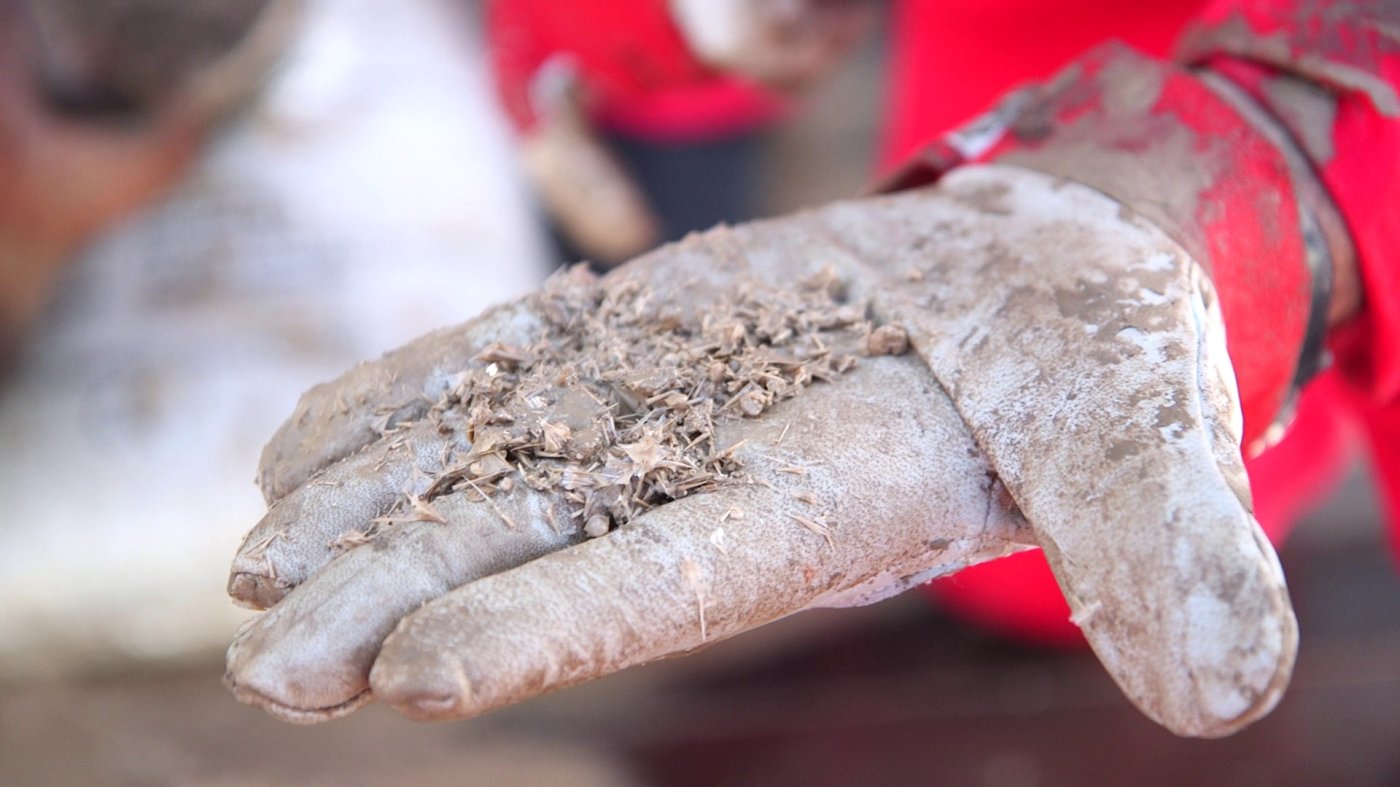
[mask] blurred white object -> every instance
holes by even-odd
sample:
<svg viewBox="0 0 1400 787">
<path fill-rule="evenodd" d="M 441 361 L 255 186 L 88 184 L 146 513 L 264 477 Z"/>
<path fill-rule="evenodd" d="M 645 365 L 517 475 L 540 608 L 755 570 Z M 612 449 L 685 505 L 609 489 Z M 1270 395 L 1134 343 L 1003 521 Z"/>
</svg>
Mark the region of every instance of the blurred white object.
<svg viewBox="0 0 1400 787">
<path fill-rule="evenodd" d="M 259 449 L 305 388 L 434 327 L 458 321 L 534 287 L 544 274 L 544 251 L 503 123 L 494 107 L 471 22 L 442 0 L 316 0 L 280 72 L 251 111 L 216 139 L 177 194 L 104 238 L 77 266 L 56 309 L 36 330 L 0 396 L 0 599 L 0 674 L 35 673 L 222 649 L 241 617 L 223 593 L 226 568 L 239 539 L 265 510 L 253 480 Z"/>
<path fill-rule="evenodd" d="M 738 73 L 778 90 L 795 90 L 805 88 L 829 73 L 871 28 L 877 11 L 872 0 L 669 0 L 670 12 L 686 42 L 697 58 L 720 70 Z"/>
</svg>

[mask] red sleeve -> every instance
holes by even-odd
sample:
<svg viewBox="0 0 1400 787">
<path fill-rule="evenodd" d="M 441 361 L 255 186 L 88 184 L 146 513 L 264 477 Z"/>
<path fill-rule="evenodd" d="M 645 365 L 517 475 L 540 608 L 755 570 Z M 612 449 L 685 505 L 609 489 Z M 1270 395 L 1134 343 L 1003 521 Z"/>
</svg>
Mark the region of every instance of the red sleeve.
<svg viewBox="0 0 1400 787">
<path fill-rule="evenodd" d="M 1400 59 L 1400 41 L 1394 37 L 1400 26 L 1400 5 L 1382 0 L 1335 0 L 1331 2 L 1292 0 L 1214 0 L 1202 12 L 1199 25 L 1182 43 L 1182 55 L 1192 61 L 1223 54 L 1299 75 L 1336 93 L 1339 99 L 1330 130 L 1330 145 L 1315 156 L 1319 172 L 1346 221 L 1357 250 L 1366 294 L 1365 308 L 1356 321 L 1333 332 L 1331 343 L 1340 373 L 1378 406 L 1400 406 Z"/>
<path fill-rule="evenodd" d="M 1350 408 L 1368 441 L 1376 481 L 1389 516 L 1393 545 L 1400 558 L 1400 38 L 1400 4 L 1381 0 L 1335 0 L 1328 2 L 1293 0 L 1212 0 L 1200 17 L 1201 24 L 1182 41 L 1181 56 L 1190 60 L 1226 57 L 1302 77 L 1335 93 L 1336 110 L 1327 129 L 1293 129 L 1309 147 L 1319 174 L 1341 213 L 1356 248 L 1366 300 L 1357 318 L 1332 330 L 1328 343 L 1335 359 L 1334 373 L 1347 384 L 1334 401 Z M 1237 71 L 1231 75 L 1267 107 L 1271 97 L 1250 77 Z"/>
<path fill-rule="evenodd" d="M 1359 262 L 1367 300 L 1359 319 L 1335 332 L 1332 344 L 1340 372 L 1368 393 L 1374 404 L 1400 407 L 1400 116 L 1386 116 L 1365 97 L 1352 93 L 1340 101 L 1335 127 L 1336 156 L 1322 168 L 1323 177 L 1342 210 L 1359 251 Z"/>
<path fill-rule="evenodd" d="M 531 84 L 542 65 L 556 57 L 575 69 L 585 90 L 587 106 L 598 124 L 649 138 L 664 140 L 696 139 L 726 134 L 771 121 L 783 111 L 783 102 L 754 84 L 712 70 L 694 57 L 672 19 L 665 0 L 492 0 L 486 7 L 486 29 L 495 82 L 503 106 L 516 127 L 527 131 L 536 120 L 530 97 Z"/>
</svg>

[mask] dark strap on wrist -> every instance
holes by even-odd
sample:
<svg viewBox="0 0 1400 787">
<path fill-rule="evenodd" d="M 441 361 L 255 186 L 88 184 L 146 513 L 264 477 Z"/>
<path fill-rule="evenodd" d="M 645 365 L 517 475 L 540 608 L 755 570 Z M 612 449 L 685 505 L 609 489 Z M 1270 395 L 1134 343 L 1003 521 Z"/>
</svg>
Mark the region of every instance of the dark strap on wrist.
<svg viewBox="0 0 1400 787">
<path fill-rule="evenodd" d="M 1355 255 L 1340 215 L 1303 145 L 1288 128 L 1229 79 L 1208 69 L 1200 69 L 1197 75 L 1205 85 L 1231 104 L 1278 148 L 1289 169 L 1294 188 L 1304 249 L 1304 256 L 1311 278 L 1311 293 L 1307 323 L 1289 391 L 1264 438 L 1268 444 L 1281 431 L 1293 417 L 1302 388 L 1331 364 L 1325 345 L 1338 255 Z"/>
</svg>

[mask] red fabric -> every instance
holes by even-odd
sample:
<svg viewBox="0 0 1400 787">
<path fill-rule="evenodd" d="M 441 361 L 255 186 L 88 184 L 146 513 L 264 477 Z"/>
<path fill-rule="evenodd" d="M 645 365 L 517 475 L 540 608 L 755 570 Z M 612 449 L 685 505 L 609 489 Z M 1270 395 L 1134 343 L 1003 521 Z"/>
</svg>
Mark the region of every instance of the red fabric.
<svg viewBox="0 0 1400 787">
<path fill-rule="evenodd" d="M 1339 374 L 1353 386 L 1354 412 L 1367 438 L 1373 472 L 1390 525 L 1391 547 L 1400 562 L 1400 116 L 1383 116 L 1371 102 L 1357 93 L 1342 96 L 1333 128 L 1336 154 L 1322 169 L 1322 178 L 1340 207 L 1358 251 L 1366 302 L 1359 317 L 1331 333 L 1330 344 Z M 1400 45 L 1393 44 L 1379 66 L 1387 82 L 1400 92 Z"/>
<path fill-rule="evenodd" d="M 1352 60 L 1400 90 L 1400 48 L 1364 34 L 1332 33 L 1297 9 L 1307 5 L 1313 12 L 1330 4 L 1289 0 L 1216 0 L 1207 8 L 1190 0 L 1156 3 L 1103 0 L 1051 3 L 1040 0 L 905 0 L 896 13 L 891 119 L 881 160 L 888 167 L 988 107 L 1005 91 L 1025 81 L 1046 78 L 1101 41 L 1115 36 L 1148 53 L 1166 54 L 1192 15 L 1215 23 L 1242 17 L 1260 34 L 1306 39 L 1335 53 L 1360 51 Z M 1281 542 L 1294 520 L 1332 487 L 1349 452 L 1353 427 L 1364 433 L 1392 529 L 1392 544 L 1400 560 L 1400 208 L 1400 118 L 1384 115 L 1368 95 L 1343 91 L 1333 129 L 1335 154 L 1320 166 L 1322 178 L 1340 208 L 1358 249 L 1367 298 L 1363 314 L 1328 337 L 1337 365 L 1305 391 L 1294 425 L 1282 443 L 1248 463 L 1258 519 L 1273 541 Z M 1027 553 L 969 569 L 929 587 L 953 614 L 1008 636 L 1049 645 L 1083 643 L 1042 555 Z M 1212 256 L 1232 253 L 1228 214 L 1221 216 L 1212 240 Z"/>
<path fill-rule="evenodd" d="M 1400 292 L 1400 176 L 1400 43 L 1394 39 L 1394 27 L 1400 23 L 1400 8 L 1383 0 L 1335 0 L 1331 2 L 1301 2 L 1297 0 L 1212 0 L 1199 17 L 1205 30 L 1246 26 L 1263 45 L 1206 39 L 1205 47 L 1214 46 L 1237 58 L 1252 59 L 1276 69 L 1287 69 L 1332 87 L 1341 97 L 1333 126 L 1334 153 L 1320 164 L 1320 174 L 1348 224 L 1360 258 L 1361 271 L 1370 300 L 1356 324 L 1334 332 L 1332 346 L 1342 373 L 1378 405 L 1400 404 L 1400 298 L 1375 296 Z M 1336 66 L 1364 74 L 1374 82 L 1368 85 L 1353 78 L 1340 85 Z M 1248 76 L 1230 75 L 1267 103 Z"/>
<path fill-rule="evenodd" d="M 1148 54 L 1164 56 L 1205 0 L 905 0 L 895 6 L 891 36 L 893 62 L 889 91 L 889 117 L 881 158 L 884 170 L 910 156 L 922 145 L 989 108 L 1005 92 L 1025 82 L 1046 79 L 1095 46 L 1115 37 Z"/>
<path fill-rule="evenodd" d="M 1292 0 L 1214 0 L 1201 14 L 1204 47 L 1273 68 L 1287 70 L 1330 87 L 1340 98 L 1332 126 L 1332 153 L 1317 162 L 1322 180 L 1338 206 L 1355 245 L 1366 299 L 1359 316 L 1329 334 L 1337 384 L 1326 389 L 1329 405 L 1358 424 L 1367 441 L 1376 480 L 1390 523 L 1393 548 L 1400 559 L 1400 208 L 1400 44 L 1393 36 L 1400 19 L 1400 7 L 1391 0 L 1334 0 L 1327 2 Z M 1267 106 L 1269 97 L 1257 89 L 1250 77 L 1231 70 L 1231 76 Z M 1248 31 L 1234 38 L 1208 35 L 1223 30 Z"/>
<path fill-rule="evenodd" d="M 1400 488 L 1400 407 L 1379 405 L 1369 398 L 1363 398 L 1357 405 L 1361 425 L 1366 436 L 1371 454 L 1373 474 L 1381 495 L 1382 504 L 1387 512 L 1391 526 L 1391 547 L 1396 561 L 1400 563 Z"/>
<path fill-rule="evenodd" d="M 724 136 L 750 130 L 779 117 L 786 110 L 784 101 L 750 82 L 716 72 L 694 59 L 670 16 L 665 0 L 491 0 L 486 9 L 486 31 L 497 91 L 510 119 L 522 130 L 528 130 L 536 120 L 530 100 L 531 82 L 542 66 L 553 58 L 566 57 L 579 71 L 591 115 L 598 125 L 654 141 L 691 141 Z"/>
<path fill-rule="evenodd" d="M 1364 311 L 1356 321 L 1333 334 L 1332 346 L 1340 369 L 1378 405 L 1400 406 L 1400 195 L 1400 119 L 1382 117 L 1360 96 L 1343 97 L 1334 127 L 1337 154 L 1322 169 L 1322 177 L 1342 209 L 1358 251 L 1362 277 L 1368 298 Z"/>
<path fill-rule="evenodd" d="M 1400 212 L 1395 206 L 1400 205 L 1400 113 L 1380 105 L 1368 94 L 1340 89 L 1341 96 L 1333 127 L 1333 154 L 1319 166 L 1322 179 L 1345 218 L 1356 249 L 1367 301 L 1359 317 L 1331 332 L 1329 343 L 1336 365 L 1325 386 L 1330 407 L 1347 413 L 1367 441 L 1376 481 L 1391 524 L 1391 544 L 1400 562 L 1400 296 Z M 1240 16 L 1262 34 L 1304 41 L 1310 38 L 1327 39 L 1318 45 L 1340 62 L 1351 62 L 1382 78 L 1394 89 L 1400 89 L 1400 46 L 1382 44 L 1372 32 L 1324 35 L 1326 27 L 1310 16 L 1326 6 L 1294 10 L 1282 3 L 1216 2 L 1202 15 L 1205 20 L 1222 24 Z M 1267 106 L 1268 94 L 1261 87 L 1263 77 L 1278 70 L 1277 64 L 1246 67 L 1216 59 L 1210 62 Z M 1350 50 L 1336 50 L 1338 40 L 1349 44 Z"/>
<path fill-rule="evenodd" d="M 1230 107 L 1202 100 L 1192 91 L 1194 79 L 1173 80 L 1165 87 L 1159 107 L 1182 106 L 1179 118 L 1207 138 L 1214 134 L 1234 147 L 1230 175 L 1218 179 L 1202 197 L 1203 224 L 1208 240 L 1211 276 L 1219 295 L 1229 352 L 1234 366 L 1244 420 L 1243 445 L 1247 447 L 1262 437 L 1282 406 L 1294 378 L 1298 352 L 1306 332 L 1312 288 L 1290 174 L 1283 159 L 1261 138 L 1234 133 L 1230 126 L 1243 121 Z M 1260 192 L 1278 196 L 1279 202 L 1260 198 Z"/>
</svg>

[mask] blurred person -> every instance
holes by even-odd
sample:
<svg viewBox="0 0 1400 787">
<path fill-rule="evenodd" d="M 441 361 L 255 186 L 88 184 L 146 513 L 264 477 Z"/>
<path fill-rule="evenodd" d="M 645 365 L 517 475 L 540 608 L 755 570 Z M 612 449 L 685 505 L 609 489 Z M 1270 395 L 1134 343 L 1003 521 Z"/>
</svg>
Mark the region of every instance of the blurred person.
<svg viewBox="0 0 1400 787">
<path fill-rule="evenodd" d="M 578 249 L 613 261 L 639 252 L 658 240 L 753 214 L 743 194 L 752 185 L 699 151 L 694 166 L 667 162 L 707 148 L 710 139 L 751 139 L 750 131 L 782 115 L 791 92 L 826 73 L 862 34 L 871 7 L 853 2 L 664 2 L 660 0 L 613 0 L 607 3 L 496 3 L 491 26 L 497 90 L 521 134 L 534 181 L 560 217 L 582 215 L 560 221 L 634 238 L 610 250 L 585 241 Z M 1205 9 L 1206 0 L 1178 0 L 1141 7 L 1113 0 L 1085 0 L 1052 6 L 1039 0 L 1015 0 L 993 4 L 956 0 L 906 0 L 893 4 L 890 110 L 880 156 L 886 172 L 915 156 L 926 141 L 952 132 L 1019 84 L 1047 79 L 1096 45 L 1113 38 L 1153 56 L 1168 57 L 1190 23 Z M 1333 368 L 1287 407 L 1288 438 L 1265 452 L 1263 438 L 1247 455 L 1260 522 L 1280 542 L 1297 519 L 1333 487 L 1368 434 L 1383 468 L 1393 466 L 1383 412 L 1347 392 Z M 930 588 L 959 617 L 1016 638 L 1071 646 L 1084 643 L 1040 553 L 1026 553 L 967 570 Z M 588 137 L 593 154 L 549 154 L 563 128 Z M 676 219 L 661 233 L 645 209 L 659 200 Z M 569 186 L 581 181 L 617 185 L 567 197 Z M 630 175 L 649 184 L 636 193 L 626 191 Z M 607 153 L 638 152 L 633 160 L 608 161 Z M 729 211 L 714 205 L 716 193 L 733 200 Z M 605 172 L 575 179 L 570 172 Z M 598 193 L 617 193 L 616 199 L 596 199 Z M 1393 480 L 1387 500 L 1400 495 Z"/>
<path fill-rule="evenodd" d="M 528 363 L 488 344 L 503 314 L 421 341 L 307 395 L 264 455 L 263 483 L 275 505 L 236 557 L 229 590 L 240 602 L 272 609 L 231 647 L 229 681 L 241 698 L 298 721 L 336 717 L 377 695 L 414 718 L 457 718 L 699 645 L 815 604 L 865 602 L 1013 548 L 988 531 L 1024 514 L 1071 604 L 1064 607 L 1037 554 L 991 563 L 942 591 L 953 607 L 1004 632 L 1044 642 L 1073 642 L 1084 631 L 1109 670 L 1143 711 L 1182 735 L 1225 735 L 1269 711 L 1286 684 L 1297 640 L 1284 588 L 1268 542 L 1333 479 L 1352 424 L 1366 437 L 1392 516 L 1400 485 L 1395 257 L 1400 63 L 1393 47 L 1394 3 L 1227 0 L 1205 3 L 942 4 L 909 0 L 898 13 L 891 161 L 919 152 L 886 181 L 893 195 L 702 236 L 647 256 L 600 283 L 604 300 L 648 285 L 674 288 L 743 272 L 799 279 L 810 252 L 841 258 L 855 287 L 920 331 L 919 357 L 938 380 L 909 399 L 933 407 L 940 385 L 991 464 L 983 533 L 958 520 L 917 550 L 917 532 L 864 516 L 861 493 L 836 527 L 776 523 L 760 505 L 762 541 L 741 557 L 772 572 L 744 573 L 704 524 L 686 518 L 707 501 L 668 503 L 636 530 L 557 531 L 535 552 L 504 549 L 414 566 L 412 583 L 393 573 L 394 595 L 375 594 L 387 557 L 446 536 L 429 525 L 368 535 L 312 502 L 317 480 L 338 479 L 372 495 L 347 451 L 388 451 L 396 438 L 361 428 L 369 413 L 332 409 L 339 390 L 375 400 L 442 384 L 423 370 L 471 360 Z M 1128 406 L 1146 385 L 1162 384 L 1184 354 L 1201 353 L 1194 375 L 1203 422 L 1158 410 L 1155 425 Z M 501 523 L 460 488 L 398 502 L 406 520 L 489 530 Z M 1182 298 L 1148 287 L 1136 296 L 1182 311 L 1158 324 L 1124 294 L 1156 267 L 1207 276 L 1213 284 Z M 824 432 L 812 455 L 839 455 L 850 475 L 877 486 L 885 447 L 858 444 L 844 455 Z M 1127 225 L 1177 244 L 1126 275 L 1111 272 L 1138 254 L 1112 240 Z M 1208 499 L 1234 511 L 1229 533 L 1182 514 Z M 1050 79 L 1013 94 L 985 117 L 934 138 L 1023 79 Z M 375 548 L 333 551 L 313 539 L 336 533 L 370 539 Z M 1153 460 L 1182 427 L 1191 435 L 1181 462 Z M 790 552 L 822 568 L 797 576 L 766 560 Z M 933 477 L 959 460 L 910 447 Z M 917 239 L 917 218 L 899 212 L 922 198 L 935 222 Z M 1066 225 L 1088 232 L 1083 248 L 1054 242 Z M 1017 387 L 1005 383 L 1028 357 L 1042 364 Z M 872 426 L 908 415 L 894 405 L 870 418 Z M 1108 420 L 1080 421 L 1088 395 Z M 1242 453 L 1250 458 L 1257 506 L 1243 480 Z M 882 265 L 913 264 L 901 284 Z M 878 383 L 866 380 L 867 405 L 880 407 Z M 806 414 L 815 423 L 843 420 L 837 411 Z M 1184 340 L 1168 353 L 1154 342 L 1170 335 Z M 894 497 L 938 496 L 938 484 Z M 1229 346 L 1224 367 L 1203 359 Z M 638 0 L 634 14 L 667 9 Z M 407 428 L 419 410 L 395 411 Z M 1198 458 L 1216 471 L 1195 478 Z M 1098 341 L 1126 345 L 1104 356 Z"/>
<path fill-rule="evenodd" d="M 876 9 L 870 0 L 751 2 L 744 0 L 605 0 L 601 2 L 534 0 L 490 0 L 485 9 L 496 91 L 517 132 L 530 179 L 557 228 L 565 261 L 589 257 L 603 269 L 690 231 L 753 218 L 758 211 L 763 133 L 791 114 L 800 93 L 832 70 L 870 27 Z"/>
<path fill-rule="evenodd" d="M 266 432 L 302 389 L 344 365 L 535 286 L 544 274 L 544 247 L 489 90 L 472 17 L 453 4 L 436 0 L 170 3 L 166 0 L 36 3 L 23 25 L 0 26 L 18 45 L 0 48 L 0 183 L 0 254 L 11 341 L 26 333 L 0 392 L 0 499 L 7 505 L 0 573 L 0 674 L 107 666 L 129 659 L 178 657 L 213 650 L 242 617 L 207 578 L 263 504 L 246 477 Z"/>
</svg>

